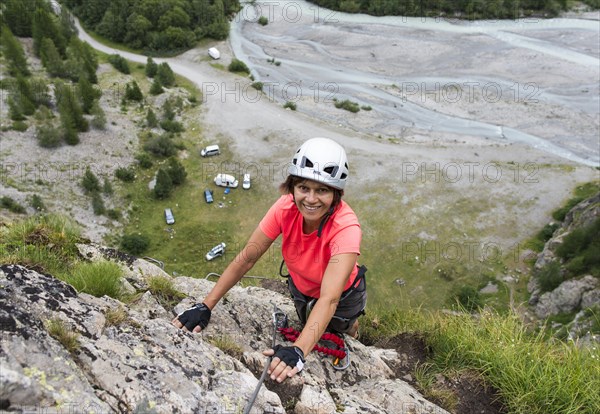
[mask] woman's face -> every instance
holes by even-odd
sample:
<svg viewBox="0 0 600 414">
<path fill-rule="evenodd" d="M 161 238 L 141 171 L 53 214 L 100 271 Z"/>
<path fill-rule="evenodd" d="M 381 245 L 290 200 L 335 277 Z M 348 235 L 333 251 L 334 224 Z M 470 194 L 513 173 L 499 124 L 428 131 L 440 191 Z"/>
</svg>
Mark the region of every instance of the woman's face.
<svg viewBox="0 0 600 414">
<path fill-rule="evenodd" d="M 332 188 L 318 182 L 310 180 L 304 180 L 294 186 L 294 197 L 296 205 L 304 218 L 306 222 L 320 222 L 321 218 L 327 213 L 332 204 L 334 196 L 334 192 Z"/>
</svg>

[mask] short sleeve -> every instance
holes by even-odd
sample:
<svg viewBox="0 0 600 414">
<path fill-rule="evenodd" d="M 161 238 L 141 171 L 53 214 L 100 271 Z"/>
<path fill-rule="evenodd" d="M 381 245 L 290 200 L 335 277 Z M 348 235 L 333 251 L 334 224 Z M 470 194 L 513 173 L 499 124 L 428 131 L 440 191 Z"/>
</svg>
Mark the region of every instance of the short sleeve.
<svg viewBox="0 0 600 414">
<path fill-rule="evenodd" d="M 343 228 L 332 237 L 330 244 L 331 257 L 337 254 L 352 253 L 360 254 L 360 247 L 362 236 L 360 225 L 357 223 Z"/>
<path fill-rule="evenodd" d="M 282 232 L 281 220 L 282 216 L 282 206 L 285 201 L 285 196 L 283 196 L 275 202 L 267 212 L 259 224 L 260 230 L 268 237 L 274 241 Z"/>
</svg>

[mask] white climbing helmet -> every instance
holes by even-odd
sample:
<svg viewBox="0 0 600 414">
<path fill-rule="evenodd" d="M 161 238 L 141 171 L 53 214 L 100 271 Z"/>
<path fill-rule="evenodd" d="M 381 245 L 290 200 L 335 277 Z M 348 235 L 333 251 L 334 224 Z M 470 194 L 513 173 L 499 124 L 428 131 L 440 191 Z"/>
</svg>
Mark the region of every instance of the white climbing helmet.
<svg viewBox="0 0 600 414">
<path fill-rule="evenodd" d="M 318 137 L 309 139 L 300 146 L 294 155 L 291 163 L 288 168 L 288 174 L 320 182 L 337 189 L 343 190 L 349 173 L 346 153 L 343 147 L 331 139 Z"/>
</svg>

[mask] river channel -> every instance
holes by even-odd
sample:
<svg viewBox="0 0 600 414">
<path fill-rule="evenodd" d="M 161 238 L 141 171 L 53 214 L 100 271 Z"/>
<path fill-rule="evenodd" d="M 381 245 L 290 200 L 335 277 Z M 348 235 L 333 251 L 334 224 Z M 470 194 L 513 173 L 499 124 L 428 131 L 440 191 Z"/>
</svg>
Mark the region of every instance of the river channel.
<svg viewBox="0 0 600 414">
<path fill-rule="evenodd" d="M 414 17 L 378 17 L 329 11 L 302 0 L 278 0 L 246 4 L 233 22 L 229 40 L 235 56 L 248 64 L 255 80 L 263 82 L 265 91 L 279 102 L 296 102 L 298 110 L 325 121 L 349 127 L 359 132 L 398 140 L 427 139 L 428 134 L 447 136 L 449 141 L 462 137 L 489 142 L 519 142 L 578 163 L 594 166 L 599 165 L 600 77 L 599 42 L 600 24 L 599 20 L 574 18 L 504 20 L 475 22 Z M 363 109 L 356 115 L 336 108 L 333 103 L 347 99 L 356 102 Z M 259 16 L 267 17 L 267 25 L 258 24 Z"/>
</svg>

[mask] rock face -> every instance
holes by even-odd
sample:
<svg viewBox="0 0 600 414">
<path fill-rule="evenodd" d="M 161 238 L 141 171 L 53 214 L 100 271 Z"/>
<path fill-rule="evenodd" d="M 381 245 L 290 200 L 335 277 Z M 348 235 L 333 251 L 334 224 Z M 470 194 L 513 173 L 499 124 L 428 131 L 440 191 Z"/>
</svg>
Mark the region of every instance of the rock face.
<svg viewBox="0 0 600 414">
<path fill-rule="evenodd" d="M 531 294 L 529 302 L 538 318 L 543 318 L 564 313 L 581 312 L 575 319 L 581 319 L 584 311 L 589 308 L 600 307 L 600 280 L 590 275 L 564 281 L 557 288 L 550 292 L 542 293 L 535 278 L 531 279 L 528 287 Z M 600 192 L 594 196 L 579 203 L 568 212 L 562 225 L 554 232 L 553 236 L 545 245 L 544 249 L 538 256 L 535 266 L 538 270 L 552 262 L 560 260 L 555 253 L 557 247 L 561 245 L 566 236 L 570 234 L 573 230 L 591 225 L 600 215 Z M 569 332 L 574 336 L 577 336 L 577 332 L 581 330 L 574 323 Z M 567 270 L 560 268 L 564 275 Z"/>
<path fill-rule="evenodd" d="M 214 310 L 211 323 L 205 332 L 198 334 L 183 333 L 169 324 L 174 315 L 205 296 L 213 282 L 184 277 L 173 278 L 175 288 L 188 295 L 172 312 L 162 307 L 149 291 L 132 303 L 125 304 L 108 297 L 98 298 L 85 294 L 79 294 L 70 286 L 50 276 L 15 265 L 2 265 L 0 269 L 0 327 L 2 334 L 0 357 L 0 408 L 13 411 L 106 413 L 241 413 L 253 393 L 266 361 L 261 351 L 270 347 L 273 335 L 272 313 L 275 306 L 288 314 L 292 325 L 296 325 L 292 303 L 286 296 L 256 287 L 234 287 Z M 267 379 L 259 392 L 251 413 L 364 413 L 447 413 L 442 409 L 428 402 L 412 387 L 398 378 L 390 367 L 398 356 L 393 350 L 379 350 L 348 339 L 351 358 L 351 365 L 344 371 L 334 370 L 330 359 L 311 352 L 303 373 L 280 385 Z M 138 288 L 145 285 L 145 275 L 169 276 L 152 264 L 139 260 L 122 260 L 116 257 L 126 271 L 127 284 Z M 65 333 L 77 334 L 75 345 L 68 349 L 49 332 L 49 321 L 62 321 Z M 108 252 L 82 245 L 79 250 L 92 260 Z M 238 349 L 237 357 L 232 357 L 231 349 Z M 282 344 L 283 340 L 278 334 L 277 342 Z"/>
<path fill-rule="evenodd" d="M 594 303 L 593 298 L 597 299 L 600 292 L 597 288 L 599 284 L 597 279 L 589 275 L 577 280 L 568 280 L 560 284 L 556 289 L 551 292 L 547 292 L 541 295 L 538 302 L 535 307 L 536 316 L 544 318 L 562 313 L 570 313 L 584 307 L 591 307 L 599 302 Z M 584 297 L 590 299 L 583 300 Z"/>
</svg>

